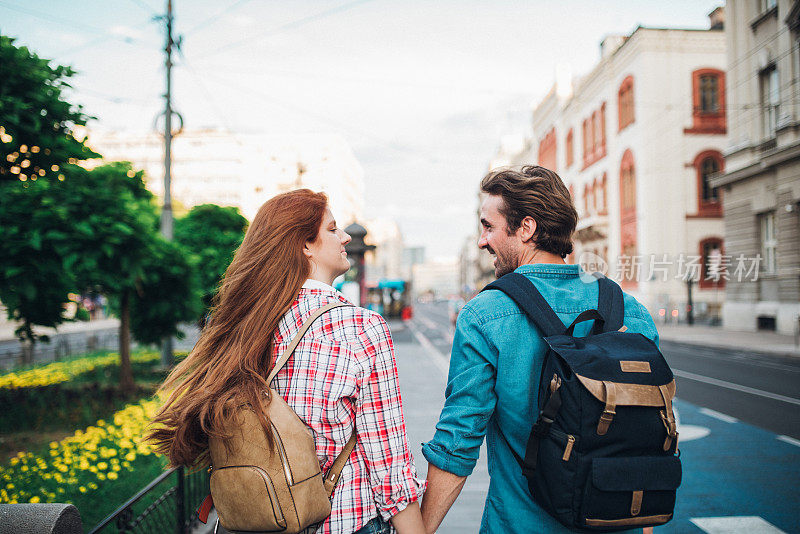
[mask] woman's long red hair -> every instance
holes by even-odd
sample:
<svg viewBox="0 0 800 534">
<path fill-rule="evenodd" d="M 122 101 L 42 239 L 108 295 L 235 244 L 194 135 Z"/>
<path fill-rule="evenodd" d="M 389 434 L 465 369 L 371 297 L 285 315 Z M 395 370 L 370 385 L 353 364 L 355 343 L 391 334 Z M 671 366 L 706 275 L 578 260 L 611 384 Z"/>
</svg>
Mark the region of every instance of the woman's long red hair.
<svg viewBox="0 0 800 534">
<path fill-rule="evenodd" d="M 247 402 L 254 408 L 265 427 L 269 426 L 262 400 L 269 390 L 266 378 L 272 366 L 272 349 L 274 334 L 281 319 L 291 306 L 310 271 L 310 264 L 303 251 L 305 243 L 316 241 L 327 204 L 325 194 L 300 189 L 273 197 L 260 208 L 225 274 L 214 302 L 213 313 L 193 350 L 170 374 L 158 390 L 169 398 L 154 419 L 154 426 L 148 437 L 155 445 L 158 452 L 165 455 L 172 466 L 203 467 L 209 463 L 208 436 L 225 437 L 221 430 L 233 414 L 232 408 Z"/>
</svg>

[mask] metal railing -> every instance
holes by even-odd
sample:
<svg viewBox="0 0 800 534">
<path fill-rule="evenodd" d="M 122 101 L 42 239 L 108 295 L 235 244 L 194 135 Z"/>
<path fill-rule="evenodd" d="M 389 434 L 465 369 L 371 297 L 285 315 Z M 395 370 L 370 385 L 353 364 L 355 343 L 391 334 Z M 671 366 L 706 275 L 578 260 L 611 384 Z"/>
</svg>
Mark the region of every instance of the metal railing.
<svg viewBox="0 0 800 534">
<path fill-rule="evenodd" d="M 112 533 L 164 534 L 169 533 L 184 534 L 191 531 L 199 522 L 196 512 L 202 501 L 209 492 L 209 474 L 205 468 L 188 474 L 182 466 L 168 470 L 155 479 L 91 530 L 89 534 Z"/>
</svg>

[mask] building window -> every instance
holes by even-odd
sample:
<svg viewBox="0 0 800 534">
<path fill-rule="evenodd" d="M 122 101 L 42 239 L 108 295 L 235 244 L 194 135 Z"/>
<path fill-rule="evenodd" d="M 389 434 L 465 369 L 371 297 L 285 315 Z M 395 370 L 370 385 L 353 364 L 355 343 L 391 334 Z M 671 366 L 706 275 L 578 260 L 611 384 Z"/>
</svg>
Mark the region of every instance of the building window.
<svg viewBox="0 0 800 534">
<path fill-rule="evenodd" d="M 776 7 L 777 5 L 777 0 L 759 0 L 759 3 L 760 13 L 762 13 Z"/>
<path fill-rule="evenodd" d="M 574 160 L 574 149 L 573 134 L 573 130 L 571 127 L 567 134 L 566 141 L 566 167 L 569 168 L 572 164 Z"/>
<path fill-rule="evenodd" d="M 633 86 L 633 76 L 629 76 L 625 78 L 620 86 L 618 93 L 618 114 L 619 132 L 630 124 L 634 122 Z"/>
<path fill-rule="evenodd" d="M 699 282 L 700 288 L 723 288 L 725 284 L 723 258 L 723 240 L 718 237 L 712 237 L 701 241 L 699 245 L 702 262 L 701 267 L 701 276 Z"/>
<path fill-rule="evenodd" d="M 722 217 L 723 213 L 720 192 L 718 189 L 711 186 L 710 181 L 712 176 L 724 170 L 724 160 L 722 155 L 719 151 L 713 150 L 708 150 L 698 154 L 694 160 L 693 164 L 696 173 L 698 206 L 696 216 L 701 217 Z"/>
<path fill-rule="evenodd" d="M 726 134 L 725 103 L 725 75 L 723 71 L 716 69 L 700 69 L 692 72 L 692 94 L 693 126 L 683 131 L 688 134 Z"/>
<path fill-rule="evenodd" d="M 606 156 L 605 112 L 606 103 L 602 103 L 599 109 L 595 110 L 588 119 L 584 120 L 583 127 L 583 138 L 584 152 L 583 157 L 584 163 L 583 167 L 584 169 Z"/>
<path fill-rule="evenodd" d="M 719 110 L 719 88 L 718 86 L 719 80 L 718 76 L 705 74 L 699 77 L 700 91 L 700 109 L 701 113 L 717 113 Z"/>
<path fill-rule="evenodd" d="M 556 152 L 557 148 L 556 141 L 556 132 L 554 128 L 550 130 L 539 143 L 538 164 L 541 166 L 551 170 L 557 173 L 556 164 Z"/>
<path fill-rule="evenodd" d="M 620 174 L 621 200 L 621 209 L 623 213 L 636 209 L 636 193 L 635 172 L 631 155 L 630 159 L 623 158 Z M 630 155 L 630 152 L 625 153 Z"/>
<path fill-rule="evenodd" d="M 765 273 L 775 273 L 777 265 L 776 251 L 777 249 L 777 235 L 775 225 L 775 212 L 768 212 L 760 215 L 760 230 L 761 252 L 762 259 L 761 262 L 761 270 Z"/>
<path fill-rule="evenodd" d="M 760 72 L 762 123 L 763 138 L 768 139 L 775 137 L 777 128 L 777 120 L 779 104 L 779 78 L 777 70 L 774 65 Z"/>
<path fill-rule="evenodd" d="M 717 202 L 718 200 L 717 189 L 711 187 L 709 180 L 711 176 L 720 171 L 719 164 L 715 158 L 707 157 L 701 164 L 702 201 L 703 202 Z"/>
</svg>

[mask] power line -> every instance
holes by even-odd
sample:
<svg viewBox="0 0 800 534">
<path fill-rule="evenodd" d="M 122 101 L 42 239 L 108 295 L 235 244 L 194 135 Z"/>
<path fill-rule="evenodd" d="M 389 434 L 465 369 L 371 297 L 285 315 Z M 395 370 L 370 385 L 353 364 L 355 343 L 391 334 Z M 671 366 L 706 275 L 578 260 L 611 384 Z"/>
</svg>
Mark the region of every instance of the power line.
<svg viewBox="0 0 800 534">
<path fill-rule="evenodd" d="M 217 12 L 194 26 L 184 33 L 184 37 L 185 37 L 193 33 L 219 19 L 221 15 L 230 14 L 234 10 L 239 8 L 243 5 L 252 0 L 238 0 L 229 6 Z"/>
<path fill-rule="evenodd" d="M 81 23 L 65 19 L 62 17 L 56 17 L 51 15 L 26 8 L 8 4 L 4 2 L 0 2 L 0 6 L 4 7 L 11 10 L 26 14 L 45 20 L 59 24 L 94 32 L 106 33 L 105 29 L 88 25 Z"/>
<path fill-rule="evenodd" d="M 158 14 L 157 13 L 152 7 L 147 4 L 142 0 L 129 0 L 138 6 L 149 14 L 154 16 Z"/>
<path fill-rule="evenodd" d="M 360 5 L 368 3 L 375 0 L 356 0 L 345 4 L 288 22 L 254 36 L 250 37 L 224 45 L 208 53 L 197 58 L 199 60 L 214 55 L 218 54 L 229 49 L 238 47 L 251 41 L 255 41 L 263 39 L 291 29 L 294 29 L 308 23 L 323 19 L 328 17 L 351 9 Z"/>
</svg>

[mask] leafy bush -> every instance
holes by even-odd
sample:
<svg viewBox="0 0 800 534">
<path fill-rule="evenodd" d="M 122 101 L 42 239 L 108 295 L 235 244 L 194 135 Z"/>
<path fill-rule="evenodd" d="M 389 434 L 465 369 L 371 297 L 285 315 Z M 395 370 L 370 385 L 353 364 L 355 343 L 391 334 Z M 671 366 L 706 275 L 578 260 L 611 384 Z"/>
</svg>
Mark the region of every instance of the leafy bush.
<svg viewBox="0 0 800 534">
<path fill-rule="evenodd" d="M 152 399 L 146 399 L 130 405 L 114 414 L 109 421 L 99 420 L 93 425 L 61 440 L 51 442 L 46 450 L 38 452 L 21 452 L 0 466 L 0 503 L 68 502 L 76 505 L 80 512 L 85 526 L 91 528 L 159 474 L 165 466 L 165 460 L 155 454 L 151 445 L 143 440 L 146 427 L 157 411 L 159 401 Z"/>
<path fill-rule="evenodd" d="M 56 429 L 70 430 L 88 425 L 102 417 L 112 414 L 129 402 L 152 395 L 156 385 L 165 377 L 165 371 L 157 367 L 159 354 L 152 351 L 139 351 L 132 356 L 132 367 L 137 386 L 132 392 L 122 392 L 118 386 L 119 378 L 119 356 L 115 353 L 89 356 L 63 362 L 56 362 L 26 370 L 0 375 L 0 405 L 10 407 L 0 412 L 0 428 L 4 434 L 29 430 L 42 431 Z"/>
</svg>

